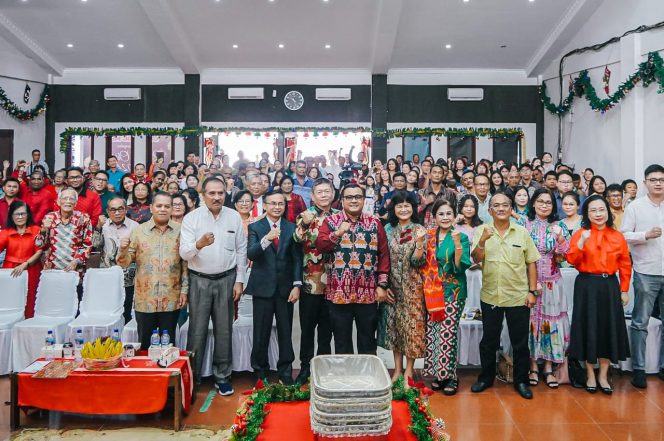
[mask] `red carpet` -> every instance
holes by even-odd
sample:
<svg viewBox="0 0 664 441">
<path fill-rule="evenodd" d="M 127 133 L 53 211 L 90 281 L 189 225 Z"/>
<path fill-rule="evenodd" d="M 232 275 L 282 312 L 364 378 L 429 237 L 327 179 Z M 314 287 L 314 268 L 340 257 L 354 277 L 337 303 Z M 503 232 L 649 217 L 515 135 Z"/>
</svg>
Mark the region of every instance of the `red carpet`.
<svg viewBox="0 0 664 441">
<path fill-rule="evenodd" d="M 262 426 L 264 430 L 258 438 L 259 441 L 315 441 L 315 436 L 311 430 L 310 424 L 309 405 L 308 400 L 299 402 L 275 403 L 268 405 L 269 412 L 266 417 Z M 407 404 L 401 401 L 393 401 L 392 409 L 393 425 L 387 439 L 391 441 L 401 441 L 416 440 L 415 436 L 409 431 L 410 417 Z M 360 441 L 364 438 L 353 438 L 353 440 Z"/>
</svg>

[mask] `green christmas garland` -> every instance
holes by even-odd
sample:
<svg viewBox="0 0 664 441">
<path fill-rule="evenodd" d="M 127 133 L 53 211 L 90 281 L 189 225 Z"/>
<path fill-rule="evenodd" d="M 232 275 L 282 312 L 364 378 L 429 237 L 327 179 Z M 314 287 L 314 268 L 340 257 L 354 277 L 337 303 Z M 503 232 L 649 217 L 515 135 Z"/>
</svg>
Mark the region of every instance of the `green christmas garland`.
<svg viewBox="0 0 664 441">
<path fill-rule="evenodd" d="M 45 85 L 40 97 L 39 101 L 33 109 L 29 110 L 23 110 L 7 96 L 5 90 L 0 87 L 0 106 L 11 116 L 21 121 L 26 121 L 33 120 L 45 111 L 50 99 L 49 90 L 49 86 Z"/>
<path fill-rule="evenodd" d="M 262 136 L 267 132 L 313 132 L 313 136 L 337 136 L 341 134 L 345 135 L 351 133 L 368 133 L 377 138 L 388 138 L 410 136 L 415 137 L 440 136 L 501 138 L 516 137 L 522 138 L 524 134 L 521 128 L 414 128 L 383 130 L 364 127 L 356 128 L 330 127 L 271 127 L 259 128 L 233 127 L 223 128 L 204 126 L 192 126 L 194 127 L 175 128 L 171 127 L 159 128 L 136 127 L 104 128 L 67 128 L 60 135 L 60 153 L 66 153 L 69 147 L 70 136 L 173 136 L 186 138 L 200 136 L 208 132 L 231 134 L 232 133 L 242 133 L 249 136 Z"/>
<path fill-rule="evenodd" d="M 262 431 L 261 426 L 267 414 L 266 405 L 272 403 L 295 401 L 307 401 L 310 397 L 309 389 L 298 385 L 286 386 L 279 384 L 264 384 L 260 379 L 254 389 L 250 391 L 247 399 L 236 413 L 234 423 L 231 429 L 232 434 L 231 441 L 255 441 Z M 433 418 L 428 410 L 426 396 L 432 392 L 420 384 L 411 383 L 410 389 L 405 389 L 403 376 L 393 385 L 393 400 L 407 402 L 411 420 L 410 431 L 416 436 L 418 441 L 434 441 L 432 434 L 436 434 L 436 439 L 446 439 L 450 438 L 443 432 L 444 426 L 441 420 Z"/>
<path fill-rule="evenodd" d="M 622 100 L 640 81 L 646 87 L 653 83 L 659 84 L 657 93 L 664 93 L 664 61 L 658 52 L 650 52 L 647 60 L 639 64 L 638 70 L 629 76 L 626 81 L 619 85 L 616 91 L 606 98 L 600 99 L 595 88 L 592 84 L 587 70 L 583 70 L 573 82 L 568 95 L 562 100 L 560 106 L 553 103 L 547 93 L 545 82 L 540 87 L 540 94 L 543 105 L 550 113 L 557 115 L 565 115 L 570 109 L 575 97 L 585 97 L 592 109 L 603 113 L 612 108 Z"/>
</svg>

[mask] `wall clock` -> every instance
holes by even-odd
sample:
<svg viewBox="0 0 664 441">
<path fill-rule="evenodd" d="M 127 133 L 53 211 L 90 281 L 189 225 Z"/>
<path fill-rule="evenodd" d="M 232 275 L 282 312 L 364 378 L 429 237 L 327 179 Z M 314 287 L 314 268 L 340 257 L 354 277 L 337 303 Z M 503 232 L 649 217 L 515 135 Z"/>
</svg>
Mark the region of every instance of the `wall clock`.
<svg viewBox="0 0 664 441">
<path fill-rule="evenodd" d="M 304 99 L 302 94 L 298 91 L 289 91 L 284 97 L 284 104 L 287 109 L 294 111 L 298 110 L 302 107 L 304 103 Z"/>
</svg>

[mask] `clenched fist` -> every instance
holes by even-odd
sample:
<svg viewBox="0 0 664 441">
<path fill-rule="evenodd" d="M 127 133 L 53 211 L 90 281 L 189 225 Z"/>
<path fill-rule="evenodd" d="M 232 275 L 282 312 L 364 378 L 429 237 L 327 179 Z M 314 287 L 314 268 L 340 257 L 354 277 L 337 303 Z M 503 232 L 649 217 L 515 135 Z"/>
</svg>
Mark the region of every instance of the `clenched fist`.
<svg viewBox="0 0 664 441">
<path fill-rule="evenodd" d="M 314 213 L 308 210 L 306 210 L 301 214 L 304 225 L 310 225 L 312 221 L 313 221 L 315 216 Z"/>
<path fill-rule="evenodd" d="M 280 229 L 276 228 L 278 229 L 273 229 L 265 236 L 267 240 L 272 241 L 276 239 L 280 236 Z"/>
<path fill-rule="evenodd" d="M 335 233 L 338 237 L 342 237 L 345 233 L 349 231 L 351 226 L 349 222 L 343 222 Z"/>
<path fill-rule="evenodd" d="M 51 216 L 45 216 L 42 222 L 42 226 L 47 229 L 51 227 L 53 223 L 53 217 Z"/>
<path fill-rule="evenodd" d="M 214 243 L 215 241 L 214 233 L 210 232 L 206 232 L 196 243 L 196 246 L 199 250 Z"/>
<path fill-rule="evenodd" d="M 124 251 L 127 250 L 130 244 L 130 239 L 127 237 L 120 239 L 120 250 Z"/>
<path fill-rule="evenodd" d="M 482 233 L 480 240 L 481 242 L 485 242 L 492 237 L 494 233 L 493 228 L 489 226 L 485 226 Z"/>
</svg>

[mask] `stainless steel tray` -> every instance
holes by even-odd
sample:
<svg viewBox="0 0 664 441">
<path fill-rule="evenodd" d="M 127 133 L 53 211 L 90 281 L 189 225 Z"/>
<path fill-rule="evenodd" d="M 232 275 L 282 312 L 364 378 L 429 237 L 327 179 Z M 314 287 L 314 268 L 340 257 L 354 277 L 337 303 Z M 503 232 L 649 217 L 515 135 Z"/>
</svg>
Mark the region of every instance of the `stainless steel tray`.
<svg viewBox="0 0 664 441">
<path fill-rule="evenodd" d="M 383 396 L 390 391 L 392 386 L 388 372 L 380 358 L 372 355 L 325 355 L 314 357 L 311 362 L 311 380 L 312 388 L 315 388 L 317 395 L 326 398 L 373 397 Z"/>
<path fill-rule="evenodd" d="M 324 412 L 341 414 L 348 413 L 381 412 L 391 407 L 392 396 L 391 391 L 383 396 L 366 398 L 344 398 L 332 399 L 321 397 L 316 393 L 315 388 L 311 388 L 311 397 L 310 401 L 320 410 Z"/>
</svg>

